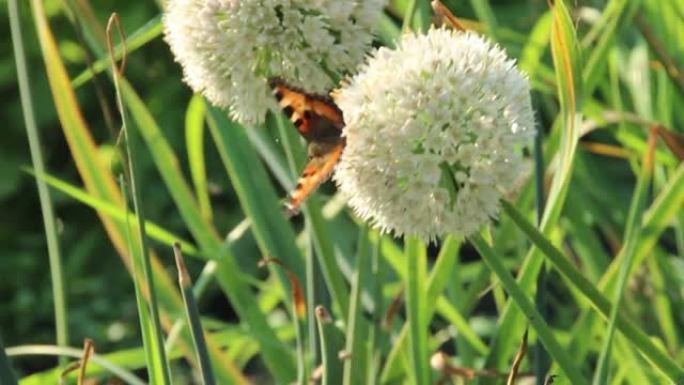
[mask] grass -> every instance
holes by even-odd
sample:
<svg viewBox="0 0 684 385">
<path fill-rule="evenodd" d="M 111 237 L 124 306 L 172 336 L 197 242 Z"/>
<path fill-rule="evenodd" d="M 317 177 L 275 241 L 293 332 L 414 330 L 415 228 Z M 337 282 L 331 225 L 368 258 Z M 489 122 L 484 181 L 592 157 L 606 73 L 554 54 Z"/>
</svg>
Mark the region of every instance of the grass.
<svg viewBox="0 0 684 385">
<path fill-rule="evenodd" d="M 497 222 L 467 240 L 456 235 L 428 245 L 414 238 L 396 239 L 369 227 L 348 211 L 332 187 L 326 185 L 304 205 L 302 216 L 289 220 L 282 215 L 282 199 L 293 186 L 306 158 L 301 138 L 285 118 L 272 115 L 263 127 L 242 127 L 197 95 L 189 95 L 161 37 L 161 8 L 155 4 L 66 2 L 7 2 L 15 57 L 6 61 L 16 67 L 22 113 L 12 130 L 31 147 L 21 166 L 0 170 L 9 182 L 14 168 L 27 171 L 38 183 L 36 210 L 16 204 L 36 185 L 18 186 L 6 195 L 19 224 L 6 229 L 8 258 L 2 274 L 15 299 L 1 309 L 0 382 L 11 384 L 57 383 L 64 363 L 80 358 L 83 339 L 92 337 L 96 348 L 85 374 L 101 383 L 116 377 L 127 383 L 193 383 L 193 375 L 206 384 L 288 383 L 357 384 L 416 384 L 451 383 L 504 384 L 528 327 L 531 347 L 521 363 L 517 381 L 543 382 L 552 373 L 556 384 L 684 384 L 684 278 L 684 172 L 681 166 L 684 89 L 684 1 L 630 0 L 594 1 L 577 10 L 571 2 L 444 2 L 466 28 L 483 33 L 503 46 L 530 78 L 540 134 L 533 170 L 517 197 L 504 202 Z M 378 26 L 378 42 L 390 47 L 403 29 L 427 30 L 432 14 L 427 1 L 392 0 Z M 129 34 L 125 44 L 107 44 L 104 21 L 115 10 Z M 47 259 L 49 254 L 50 285 L 25 284 Z M 174 281 L 172 247 L 185 256 L 180 289 Z M 41 291 L 51 295 L 43 307 L 27 305 L 20 300 Z M 112 135 L 100 106 L 118 106 Z M 31 242 L 11 242 L 38 227 Z M 120 340 L 111 336 L 112 325 L 124 325 Z M 98 81 L 104 103 L 93 97 L 93 83 Z M 97 265 L 116 259 L 124 263 L 104 270 Z M 46 338 L 33 336 L 46 324 L 51 325 Z M 115 69 L 124 58 L 129 63 L 124 73 Z M 80 240 L 93 228 L 92 245 Z M 439 351 L 446 364 L 430 361 Z M 260 260 L 278 261 L 258 270 Z M 549 360 L 549 372 L 534 362 Z M 76 370 L 64 380 L 77 384 Z M 540 295 L 547 311 L 537 308 Z M 546 283 L 537 285 L 543 271 Z"/>
</svg>

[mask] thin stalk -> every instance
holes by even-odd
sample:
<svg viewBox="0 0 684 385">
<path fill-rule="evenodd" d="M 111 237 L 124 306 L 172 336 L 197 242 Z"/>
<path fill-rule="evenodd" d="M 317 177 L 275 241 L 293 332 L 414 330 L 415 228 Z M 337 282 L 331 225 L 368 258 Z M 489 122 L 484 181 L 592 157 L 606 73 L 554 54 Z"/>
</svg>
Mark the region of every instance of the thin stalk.
<svg viewBox="0 0 684 385">
<path fill-rule="evenodd" d="M 133 244 L 133 237 L 131 233 L 131 228 L 130 217 L 127 210 L 126 215 L 126 225 L 125 230 L 126 243 L 128 247 L 128 253 L 131 257 L 131 263 L 132 267 L 131 272 L 133 280 L 137 311 L 140 324 L 142 339 L 146 362 L 148 377 L 153 384 L 157 380 L 156 362 L 154 351 L 155 344 L 152 338 L 152 331 L 150 330 L 149 309 L 146 304 L 141 285 L 143 280 L 141 261 L 142 257 L 138 255 Z M 128 196 L 123 174 L 119 178 L 120 189 L 123 194 L 124 202 L 128 202 Z M 128 205 L 124 204 L 125 209 L 128 210 Z"/>
<path fill-rule="evenodd" d="M 128 164 L 129 186 L 138 224 L 139 251 L 142 261 L 143 273 L 149 298 L 149 305 L 152 322 L 152 337 L 155 341 L 155 354 L 161 366 L 162 378 L 162 384 L 170 384 L 170 370 L 164 347 L 163 334 L 160 321 L 159 309 L 147 242 L 144 211 L 136 171 L 137 167 L 136 163 L 135 148 L 137 138 L 128 131 L 127 112 L 123 100 L 120 84 L 121 78 L 125 69 L 126 57 L 124 52 L 121 65 L 117 64 L 114 54 L 111 30 L 115 24 L 118 29 L 121 41 L 126 41 L 119 23 L 118 15 L 114 12 L 108 21 L 107 32 L 108 46 L 111 59 L 113 83 L 115 88 L 117 104 L 121 119 L 121 129 L 126 146 Z"/>
<path fill-rule="evenodd" d="M 59 243 L 56 229 L 54 211 L 47 184 L 43 179 L 35 175 L 47 243 L 54 307 L 54 313 L 56 332 L 56 341 L 58 346 L 68 346 L 69 341 L 67 307 Z M 29 74 L 24 47 L 17 0 L 8 0 L 8 7 L 12 40 L 14 49 L 16 68 L 22 108 L 29 144 L 33 167 L 38 174 L 45 174 L 45 167 L 41 149 L 40 135 L 36 125 L 31 92 Z M 66 365 L 67 361 L 65 357 L 59 357 L 60 366 Z"/>
<path fill-rule="evenodd" d="M 380 269 L 380 241 L 373 246 L 371 257 L 371 275 L 370 279 L 371 293 L 373 300 L 373 318 L 369 326 L 368 337 L 368 347 L 367 351 L 369 355 L 367 367 L 367 378 L 366 383 L 370 385 L 378 383 L 380 370 L 380 364 L 382 356 L 381 341 L 382 330 L 380 327 L 383 311 L 383 297 L 382 293 L 383 283 L 383 278 L 382 269 Z"/>
<path fill-rule="evenodd" d="M 199 364 L 199 368 L 203 381 L 204 385 L 212 385 L 216 384 L 200 320 L 199 312 L 193 291 L 191 278 L 188 273 L 182 255 L 180 243 L 175 243 L 173 248 L 178 272 L 178 279 L 181 290 L 192 338 Z"/>
<path fill-rule="evenodd" d="M 545 207 L 544 184 L 543 134 L 543 131 L 540 126 L 535 133 L 534 150 L 535 176 L 535 205 L 537 220 L 537 225 L 540 227 Z M 549 266 L 546 263 L 541 269 L 537 279 L 537 289 L 535 297 L 535 303 L 537 308 L 543 317 L 548 317 L 549 310 L 547 294 L 549 292 L 547 279 Z M 534 347 L 534 369 L 537 385 L 544 385 L 545 378 L 550 366 L 550 357 L 539 340 Z"/>
<path fill-rule="evenodd" d="M 405 256 L 407 263 L 406 299 L 409 329 L 409 345 L 411 353 L 410 359 L 415 385 L 426 385 L 431 383 L 430 374 L 428 344 L 428 321 L 427 286 L 427 254 L 424 244 L 419 240 L 410 236 L 405 242 Z"/>
<path fill-rule="evenodd" d="M 317 305 L 315 309 L 317 323 L 320 341 L 323 371 L 321 385 L 337 385 L 342 383 L 343 373 L 343 365 L 341 360 L 338 355 L 340 350 L 344 348 L 344 336 L 341 330 L 337 329 L 327 309 L 321 305 Z"/>
<path fill-rule="evenodd" d="M 356 258 L 356 263 L 353 275 L 351 289 L 349 313 L 347 316 L 346 341 L 345 351 L 352 356 L 345 360 L 343 374 L 343 385 L 360 384 L 365 374 L 364 364 L 368 354 L 366 350 L 367 331 L 363 328 L 367 326 L 363 321 L 363 308 L 361 294 L 365 286 L 364 278 L 370 251 L 368 236 L 368 226 L 362 225 L 360 230 Z"/>
</svg>

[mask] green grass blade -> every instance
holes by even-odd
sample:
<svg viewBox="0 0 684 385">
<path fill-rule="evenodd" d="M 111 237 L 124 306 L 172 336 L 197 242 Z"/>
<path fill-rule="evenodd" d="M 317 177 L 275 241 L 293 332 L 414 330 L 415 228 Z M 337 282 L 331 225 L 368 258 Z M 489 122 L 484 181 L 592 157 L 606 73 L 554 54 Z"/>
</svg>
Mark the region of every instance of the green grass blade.
<svg viewBox="0 0 684 385">
<path fill-rule="evenodd" d="M 138 139 L 136 135 L 129 130 L 127 113 L 122 96 L 120 84 L 122 76 L 112 52 L 111 58 L 113 83 L 115 88 L 117 104 L 121 120 L 121 129 L 126 146 L 126 154 L 128 174 L 128 182 L 134 209 L 137 219 L 137 232 L 138 242 L 134 242 L 139 248 L 139 255 L 142 259 L 141 264 L 143 270 L 145 289 L 148 295 L 149 309 L 151 320 L 149 327 L 153 340 L 154 372 L 156 372 L 156 378 L 163 384 L 171 384 L 171 372 L 164 348 L 164 337 L 160 319 L 159 305 L 157 299 L 157 290 L 155 286 L 150 257 L 148 251 L 147 238 L 145 230 L 145 215 L 137 168 L 138 161 L 135 148 Z M 116 25 L 121 33 L 118 14 L 113 14 L 108 25 L 108 39 L 111 39 L 112 26 Z"/>
<path fill-rule="evenodd" d="M 373 316 L 368 329 L 368 356 L 366 384 L 371 385 L 377 384 L 379 379 L 381 361 L 383 348 L 381 344 L 383 336 L 381 326 L 382 315 L 384 311 L 383 285 L 385 276 L 380 265 L 381 258 L 380 245 L 375 243 L 372 248 L 370 267 L 369 291 L 373 302 Z M 377 230 L 371 230 L 374 236 L 377 236 Z"/>
<path fill-rule="evenodd" d="M 543 62 L 545 51 L 549 44 L 550 36 L 549 31 L 553 21 L 553 16 L 551 12 L 547 12 L 539 18 L 534 27 L 532 28 L 527 41 L 521 52 L 519 64 L 520 68 L 525 71 L 530 78 L 536 78 Z"/>
<path fill-rule="evenodd" d="M 76 167 L 88 193 L 94 197 L 110 202 L 118 207 L 123 207 L 123 199 L 110 169 L 105 167 L 82 115 L 52 32 L 46 18 L 42 2 L 33 1 L 34 21 L 43 54 L 47 76 L 60 123 Z M 163 267 L 155 257 L 152 261 L 152 267 L 162 303 L 167 316 L 181 314 L 181 300 Z M 268 341 L 265 356 L 276 357 L 285 364 L 283 358 L 288 353 L 284 349 L 270 355 L 271 348 L 275 349 L 277 339 L 268 327 L 259 328 L 267 324 L 258 312 L 248 312 L 243 307 L 255 303 L 250 294 L 246 294 L 245 299 L 236 305 L 241 315 L 248 314 L 245 318 L 262 332 L 256 333 L 262 346 Z M 97 213 L 109 238 L 128 270 L 132 272 L 131 257 L 125 241 L 127 232 L 126 225 L 112 220 L 102 213 Z M 217 344 L 212 341 L 208 341 L 210 352 L 215 360 L 223 363 L 217 367 L 219 380 L 237 378 L 240 383 L 246 383 L 234 366 L 219 350 Z M 232 287 L 240 286 L 242 282 L 237 279 L 227 282 L 227 277 L 232 277 L 240 269 L 232 268 L 220 269 L 219 280 L 223 287 Z M 221 255 L 227 257 L 221 261 L 227 264 L 231 262 L 227 250 L 219 251 L 218 241 L 215 249 L 205 249 L 207 255 Z M 192 346 L 189 333 L 183 332 L 182 337 L 185 346 Z M 249 289 L 243 288 L 240 294 L 249 293 Z M 212 234 L 204 228 L 202 234 Z M 231 292 L 231 299 L 235 298 L 236 293 Z"/>
<path fill-rule="evenodd" d="M 144 349 L 138 347 L 127 349 L 120 349 L 97 357 L 107 362 L 108 367 L 100 366 L 97 361 L 91 361 L 87 367 L 86 375 L 90 377 L 96 377 L 118 375 L 117 372 L 107 369 L 111 366 L 118 368 L 129 375 L 120 378 L 128 383 L 140 384 L 144 382 L 137 378 L 133 372 L 145 367 L 146 363 Z M 228 325 L 219 322 L 211 327 L 221 330 L 211 334 L 212 339 L 216 341 L 218 348 L 227 351 L 230 359 L 239 363 L 239 367 L 245 367 L 248 360 L 258 353 L 258 344 L 238 325 Z M 59 347 L 48 345 L 24 345 L 8 348 L 8 353 L 14 356 L 51 354 L 55 355 L 54 351 L 58 350 L 63 351 L 65 356 L 78 358 L 82 357 L 82 350 L 69 347 L 63 350 Z M 63 371 L 58 366 L 54 368 L 35 373 L 22 378 L 22 383 L 37 384 L 52 384 L 57 382 Z M 179 347 L 169 350 L 168 356 L 172 360 L 178 360 L 184 357 L 184 347 Z M 75 373 L 66 378 L 76 378 Z"/>
<path fill-rule="evenodd" d="M 292 174 L 288 169 L 288 163 L 284 156 L 279 152 L 277 147 L 266 131 L 259 129 L 246 130 L 247 136 L 251 143 L 271 172 L 285 190 L 290 190 L 294 188 L 297 176 Z"/>
<path fill-rule="evenodd" d="M 96 198 L 87 192 L 79 188 L 48 174 L 43 174 L 27 169 L 25 171 L 34 175 L 39 179 L 44 180 L 49 186 L 90 207 L 99 213 L 103 214 L 124 225 L 128 221 L 132 221 L 137 224 L 137 217 L 133 214 L 104 200 Z M 188 255 L 197 256 L 201 256 L 205 259 L 209 258 L 207 256 L 200 254 L 196 247 L 189 242 L 182 239 L 179 235 L 171 233 L 160 226 L 148 220 L 145 223 L 145 231 L 147 236 L 169 247 L 179 241 Z"/>
<path fill-rule="evenodd" d="M 386 46 L 393 48 L 395 44 L 396 37 L 400 35 L 401 31 L 399 27 L 395 23 L 387 14 L 383 13 L 380 18 L 379 22 L 378 31 L 378 37 L 382 42 Z"/>
<path fill-rule="evenodd" d="M 42 179 L 36 178 L 37 186 L 46 238 L 54 306 L 54 315 L 57 346 L 68 346 L 69 340 L 67 306 L 60 249 L 57 232 L 53 205 L 47 185 Z M 8 5 L 12 42 L 14 49 L 16 68 L 22 108 L 29 144 L 33 167 L 40 173 L 45 171 L 40 134 L 36 125 L 33 99 L 30 86 L 29 70 L 24 47 L 24 42 L 19 12 L 19 3 L 15 0 L 9 0 Z M 66 362 L 60 358 L 60 362 L 63 366 Z"/>
<path fill-rule="evenodd" d="M 496 17 L 488 0 L 470 0 L 469 2 L 476 16 L 484 26 L 487 34 L 491 36 L 493 40 L 497 40 L 496 36 L 498 27 Z"/>
<path fill-rule="evenodd" d="M 558 364 L 561 369 L 573 385 L 584 385 L 588 383 L 565 350 L 556 339 L 552 331 L 541 316 L 530 299 L 526 296 L 525 292 L 515 280 L 504 265 L 499 257 L 481 236 L 477 235 L 472 237 L 471 241 L 485 262 L 497 277 L 514 302 L 526 316 L 527 320 L 532 326 L 548 352 Z"/>
<path fill-rule="evenodd" d="M 200 211 L 204 219 L 208 222 L 212 222 L 212 214 L 206 174 L 205 162 L 204 135 L 205 129 L 204 124 L 206 111 L 203 99 L 200 95 L 194 95 L 188 105 L 185 118 L 186 145 L 188 156 L 188 161 L 195 192 L 198 202 Z"/>
<path fill-rule="evenodd" d="M 625 255 L 622 259 L 609 320 L 607 335 L 602 346 L 594 376 L 593 385 L 607 384 L 609 380 L 609 371 L 610 355 L 616 326 L 617 314 L 622 303 L 625 286 L 632 268 L 632 264 L 634 257 L 634 247 L 641 229 L 640 223 L 649 193 L 649 188 L 652 176 L 653 162 L 653 154 L 655 150 L 655 132 L 650 139 L 651 144 L 645 154 L 641 170 L 633 196 L 628 215 L 621 253 Z"/>
<path fill-rule="evenodd" d="M 581 63 L 581 54 L 574 27 L 574 23 L 563 1 L 554 2 L 552 10 L 553 18 L 551 40 L 551 48 L 556 74 L 556 78 L 561 111 L 560 118 L 563 122 L 559 163 L 550 191 L 541 227 L 545 229 L 544 223 L 556 221 L 552 218 L 557 218 L 562 207 L 569 182 L 575 152 L 579 135 L 579 127 L 581 120 L 582 96 Z"/>
<path fill-rule="evenodd" d="M 408 273 L 406 283 L 406 300 L 409 330 L 408 344 L 411 352 L 410 359 L 412 367 L 410 374 L 413 378 L 414 383 L 418 385 L 427 385 L 431 383 L 431 373 L 428 361 L 430 354 L 428 347 L 428 326 L 429 322 L 427 296 L 427 253 L 425 245 L 418 239 L 411 237 L 405 240 L 405 255 Z"/>
<path fill-rule="evenodd" d="M 126 239 L 129 251 L 132 261 L 132 273 L 136 303 L 146 361 L 146 369 L 151 382 L 155 383 L 159 382 L 165 384 L 170 384 L 170 374 L 167 370 L 168 366 L 165 353 L 159 356 L 158 351 L 163 349 L 163 340 L 156 329 L 155 321 L 152 319 L 151 306 L 146 300 L 143 290 L 148 290 L 149 283 L 146 279 L 145 268 L 145 257 L 141 248 L 140 249 L 141 240 L 135 237 L 141 232 L 134 232 L 131 223 L 127 221 L 126 226 Z M 122 176 L 120 181 L 121 189 L 125 199 L 127 190 Z"/>
<path fill-rule="evenodd" d="M 23 345 L 7 348 L 7 354 L 12 357 L 41 355 L 56 356 L 64 356 L 79 359 L 82 357 L 83 353 L 82 349 L 49 345 Z M 103 368 L 111 374 L 116 376 L 127 384 L 134 385 L 145 385 L 146 383 L 130 371 L 115 363 L 111 360 L 96 353 L 91 356 L 90 360 L 95 364 Z M 61 370 L 53 371 L 55 380 L 57 380 Z M 88 366 L 88 374 L 94 369 Z M 30 376 L 25 379 L 29 379 L 34 376 Z M 47 381 L 44 377 L 41 381 Z M 26 383 L 22 379 L 22 384 Z M 6 383 L 2 382 L 3 385 Z"/>
<path fill-rule="evenodd" d="M 656 296 L 653 302 L 660 329 L 662 332 L 666 345 L 670 351 L 675 351 L 680 344 L 680 330 L 677 325 L 676 321 L 677 313 L 675 309 L 683 308 L 681 303 L 669 295 L 670 291 L 679 286 L 671 278 L 668 267 L 669 259 L 661 252 L 656 252 L 654 258 L 650 258 L 646 260 L 653 284 L 655 290 Z"/>
<path fill-rule="evenodd" d="M 583 70 L 584 94 L 587 97 L 591 95 L 599 83 L 599 80 L 603 77 L 608 66 L 606 65 L 609 53 L 614 46 L 614 40 L 617 33 L 621 28 L 632 23 L 634 14 L 639 5 L 640 0 L 619 0 L 609 2 L 604 11 L 600 20 L 594 25 L 602 27 L 601 29 L 598 41 L 592 44 L 593 49 L 589 52 L 587 61 Z"/>
<path fill-rule="evenodd" d="M 234 257 L 229 249 L 221 245 L 217 232 L 202 216 L 189 187 L 180 171 L 178 159 L 163 135 L 154 118 L 131 86 L 123 80 L 121 86 L 125 101 L 138 128 L 144 139 L 158 169 L 189 230 L 200 246 L 202 253 L 216 258 L 220 261 L 217 273 L 219 283 L 230 299 L 241 319 L 252 326 L 267 364 L 276 376 L 281 379 L 294 378 L 296 371 L 292 362 L 283 358 L 288 356 L 287 349 L 277 338 L 268 324 L 264 315 L 254 308 L 255 300 L 250 288 L 246 286 Z M 225 365 L 215 365 L 215 369 L 223 372 L 216 375 L 220 378 L 232 378 L 232 381 L 245 382 L 245 378 L 236 378 L 236 371 L 227 361 Z M 212 343 L 208 341 L 214 362 L 220 353 L 212 348 Z M 225 362 L 225 357 L 219 359 Z M 282 255 L 285 260 L 287 255 Z"/>
<path fill-rule="evenodd" d="M 427 31 L 430 25 L 430 20 L 432 13 L 432 9 L 428 1 L 416 0 L 407 0 L 408 4 L 405 11 L 402 29 L 405 31 L 409 29 L 417 32 L 421 31 L 423 32 Z"/>
<path fill-rule="evenodd" d="M 557 165 L 542 219 L 540 227 L 542 233 L 548 236 L 554 229 L 564 204 L 572 171 L 581 117 L 582 88 L 580 70 L 580 53 L 573 22 L 563 1 L 557 1 L 552 7 L 551 48 L 556 74 L 556 79 L 561 112 L 559 118 L 557 129 L 561 129 L 562 134 Z M 485 367 L 503 368 L 516 347 L 513 330 L 522 332 L 524 326 L 519 311 L 508 304 L 500 317 L 500 326 L 494 339 L 494 343 L 486 360 Z M 543 262 L 543 257 L 539 251 L 533 248 L 528 254 L 518 276 L 520 287 L 527 292 L 532 291 Z"/>
<path fill-rule="evenodd" d="M 541 251 L 560 273 L 578 289 L 604 317 L 608 318 L 611 312 L 612 305 L 589 280 L 582 275 L 562 253 L 556 248 L 509 203 L 503 201 L 504 211 L 514 220 L 518 226 Z M 681 383 L 684 379 L 684 370 L 646 335 L 643 331 L 626 319 L 622 314 L 617 313 L 616 326 L 630 341 L 635 346 L 657 367 L 662 371 L 675 383 Z M 684 174 L 684 167 L 680 167 L 680 176 Z M 684 191 L 684 186 L 680 189 Z"/>
<path fill-rule="evenodd" d="M 190 327 L 191 333 L 199 364 L 200 373 L 202 377 L 204 385 L 213 385 L 216 383 L 208 353 L 199 314 L 192 287 L 192 282 L 185 266 L 181 252 L 181 248 L 180 244 L 174 244 L 174 251 L 178 273 L 178 279 L 185 307 L 185 311 Z"/>
<path fill-rule="evenodd" d="M 156 121 L 131 85 L 122 77 L 120 84 L 122 95 L 137 129 L 143 138 L 158 170 L 188 228 L 202 249 L 215 251 L 219 247 L 217 243 L 218 235 L 215 229 L 210 226 L 203 218 L 193 195 L 180 170 L 178 158 L 164 136 Z"/>
<path fill-rule="evenodd" d="M 342 384 L 343 375 L 343 366 L 342 361 L 339 356 L 340 351 L 344 348 L 344 334 L 335 325 L 329 313 L 323 306 L 319 305 L 315 311 L 319 333 L 322 358 L 323 374 L 322 385 L 338 385 Z"/>
<path fill-rule="evenodd" d="M 368 237 L 369 230 L 366 226 L 362 226 L 360 231 L 356 256 L 356 264 L 352 281 L 351 292 L 351 299 L 345 332 L 346 338 L 346 345 L 345 349 L 346 353 L 352 355 L 344 362 L 343 381 L 343 385 L 362 384 L 366 374 L 366 361 L 368 354 L 366 341 L 367 335 L 367 327 L 363 317 L 363 308 L 361 295 L 363 290 L 366 286 L 366 272 L 369 268 L 368 264 L 371 252 Z"/>
<path fill-rule="evenodd" d="M 681 211 L 681 208 L 684 203 L 684 165 L 680 165 L 672 174 L 667 184 L 658 195 L 654 202 L 645 213 L 643 219 L 641 235 L 635 246 L 634 259 L 634 266 L 640 265 L 654 247 L 659 237 L 663 232 Z M 607 290 L 613 290 L 616 283 L 616 276 L 622 257 L 620 254 L 611 264 L 599 283 L 599 288 L 604 291 Z"/>
<path fill-rule="evenodd" d="M 461 242 L 454 237 L 449 237 L 445 241 L 435 264 L 428 279 L 427 286 L 428 319 L 431 319 L 435 311 L 454 325 L 460 334 L 468 341 L 471 346 L 484 355 L 489 350 L 485 344 L 472 329 L 464 317 L 442 294 L 453 271 Z M 383 383 L 388 382 L 402 375 L 405 369 L 402 365 L 402 353 L 406 347 L 409 329 L 409 325 L 404 325 L 389 354 L 383 370 L 381 378 Z M 397 255 L 388 260 L 402 279 L 407 280 L 407 271 L 403 262 L 406 257 L 397 249 L 391 251 L 390 246 L 395 245 L 391 241 L 381 242 L 385 237 L 379 238 L 371 237 L 372 242 L 379 246 L 382 242 L 385 246 L 383 253 L 386 258 L 390 255 L 395 254 Z M 476 287 L 473 296 L 477 296 L 477 292 L 482 291 Z"/>
<path fill-rule="evenodd" d="M 126 42 L 126 50 L 128 55 L 145 45 L 159 36 L 163 33 L 163 25 L 161 21 L 161 14 L 151 20 L 127 37 Z M 84 71 L 73 79 L 72 84 L 73 88 L 78 88 L 90 80 L 96 75 L 109 69 L 110 59 L 108 56 L 103 56 L 93 63 L 93 67 Z M 121 60 L 123 51 L 123 44 L 118 44 L 115 49 L 115 56 L 116 60 Z"/>
<path fill-rule="evenodd" d="M 288 268 L 292 270 L 301 282 L 304 276 L 302 255 L 295 245 L 295 236 L 291 227 L 285 219 L 284 215 L 272 215 L 282 211 L 278 198 L 269 180 L 267 173 L 258 157 L 251 147 L 242 127 L 228 120 L 222 112 L 214 108 L 209 108 L 209 128 L 245 213 L 252 220 L 252 230 L 262 251 L 266 255 L 275 257 L 283 261 Z M 285 283 L 287 279 L 282 271 L 276 269 Z"/>
</svg>

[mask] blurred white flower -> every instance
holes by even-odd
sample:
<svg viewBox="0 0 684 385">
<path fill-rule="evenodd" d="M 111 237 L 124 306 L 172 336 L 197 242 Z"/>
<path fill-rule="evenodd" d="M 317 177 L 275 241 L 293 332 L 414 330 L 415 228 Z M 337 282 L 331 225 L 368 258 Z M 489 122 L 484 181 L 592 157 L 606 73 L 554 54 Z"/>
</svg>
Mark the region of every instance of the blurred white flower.
<svg viewBox="0 0 684 385">
<path fill-rule="evenodd" d="M 267 78 L 278 76 L 294 86 L 316 93 L 325 93 L 335 86 L 329 73 L 344 74 L 356 68 L 370 48 L 372 37 L 371 29 L 382 10 L 385 0 L 360 0 L 350 1 L 328 0 L 169 0 L 163 19 L 166 39 L 177 61 L 182 65 L 185 79 L 194 91 L 201 93 L 212 103 L 228 110 L 231 117 L 244 125 L 262 122 L 267 109 L 276 107 L 267 85 Z"/>
<path fill-rule="evenodd" d="M 403 35 L 395 49 L 381 48 L 375 51 L 361 71 L 335 94 L 336 101 L 343 112 L 346 124 L 344 131 L 347 143 L 334 177 L 341 191 L 348 196 L 350 205 L 358 215 L 384 231 L 400 235 L 415 235 L 429 241 L 450 234 L 470 235 L 497 215 L 502 194 L 515 185 L 517 176 L 526 169 L 520 150 L 533 136 L 535 128 L 528 81 L 500 47 L 477 35 L 442 29 L 431 29 L 426 35 Z"/>
</svg>

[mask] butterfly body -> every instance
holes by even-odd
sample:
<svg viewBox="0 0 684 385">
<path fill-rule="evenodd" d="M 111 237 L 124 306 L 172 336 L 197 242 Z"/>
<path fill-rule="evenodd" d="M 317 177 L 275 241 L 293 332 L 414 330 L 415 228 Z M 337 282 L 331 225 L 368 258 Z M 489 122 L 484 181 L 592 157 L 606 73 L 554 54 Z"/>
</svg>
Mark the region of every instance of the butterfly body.
<svg viewBox="0 0 684 385">
<path fill-rule="evenodd" d="M 294 190 L 290 194 L 286 205 L 289 214 L 293 215 L 298 212 L 302 203 L 324 182 L 329 178 L 339 160 L 345 145 L 345 141 L 341 134 L 344 124 L 342 113 L 330 98 L 322 96 L 309 94 L 289 86 L 280 79 L 271 79 L 270 85 L 280 108 L 307 142 L 308 162 L 303 171 Z"/>
</svg>

